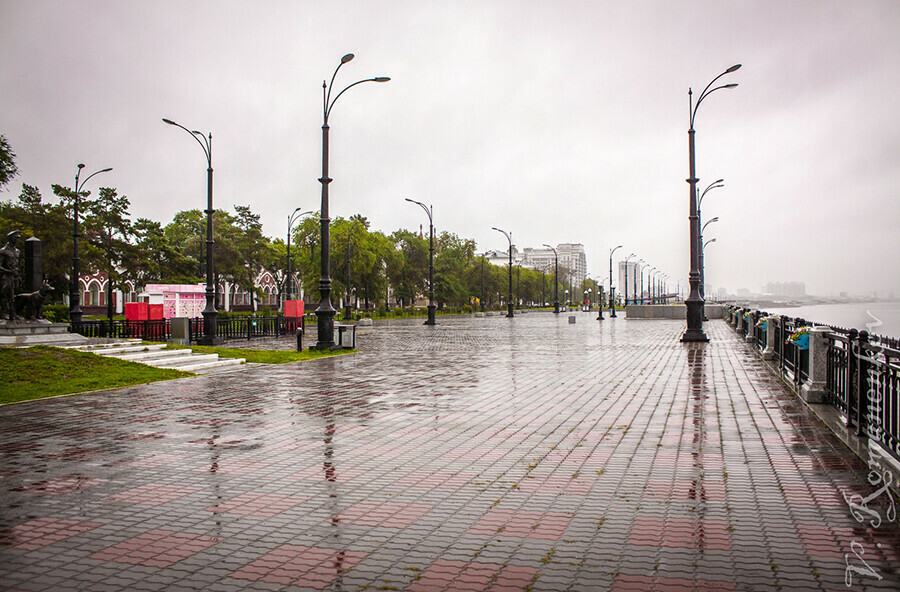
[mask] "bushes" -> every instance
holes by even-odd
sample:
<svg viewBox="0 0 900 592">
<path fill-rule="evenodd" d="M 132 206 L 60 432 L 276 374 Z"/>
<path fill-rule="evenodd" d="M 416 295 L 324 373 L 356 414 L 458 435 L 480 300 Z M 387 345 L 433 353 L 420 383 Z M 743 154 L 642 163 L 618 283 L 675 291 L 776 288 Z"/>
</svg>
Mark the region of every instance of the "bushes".
<svg viewBox="0 0 900 592">
<path fill-rule="evenodd" d="M 69 322 L 69 306 L 61 304 L 59 305 L 45 305 L 43 308 L 44 317 L 49 321 L 54 323 L 63 322 Z"/>
</svg>

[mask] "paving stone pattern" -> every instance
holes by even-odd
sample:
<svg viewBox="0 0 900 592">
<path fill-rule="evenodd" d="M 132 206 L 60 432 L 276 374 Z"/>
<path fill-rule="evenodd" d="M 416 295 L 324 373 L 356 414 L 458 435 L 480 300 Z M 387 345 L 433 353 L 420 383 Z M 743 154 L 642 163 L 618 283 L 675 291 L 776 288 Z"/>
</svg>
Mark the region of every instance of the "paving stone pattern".
<svg viewBox="0 0 900 592">
<path fill-rule="evenodd" d="M 595 320 L 596 313 L 579 313 L 573 325 L 565 314 L 535 313 L 515 317 L 439 318 L 435 328 L 414 320 L 384 322 L 358 338 L 359 353 L 291 365 L 250 367 L 240 371 L 0 407 L 0 591 L 77 590 L 105 591 L 372 590 L 615 590 L 848 590 L 877 590 L 897 590 L 900 537 L 885 494 L 868 502 L 869 513 L 855 520 L 845 499 L 876 494 L 866 466 L 821 425 L 721 320 L 707 323 L 710 345 L 681 345 L 682 321 Z"/>
</svg>

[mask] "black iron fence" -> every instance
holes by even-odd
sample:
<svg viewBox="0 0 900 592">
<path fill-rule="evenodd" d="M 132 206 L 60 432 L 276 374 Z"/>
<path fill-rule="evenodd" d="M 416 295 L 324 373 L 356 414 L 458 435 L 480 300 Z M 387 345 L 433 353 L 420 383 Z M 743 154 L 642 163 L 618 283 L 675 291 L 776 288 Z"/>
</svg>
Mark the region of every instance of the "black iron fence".
<svg viewBox="0 0 900 592">
<path fill-rule="evenodd" d="M 119 339 L 138 338 L 150 341 L 165 341 L 173 337 L 170 319 L 137 321 L 127 320 L 90 320 L 70 324 L 69 331 L 93 338 L 114 338 Z M 262 337 L 275 337 L 295 334 L 298 329 L 303 330 L 305 326 L 303 317 L 261 316 L 237 316 L 217 319 L 217 335 L 225 339 L 250 339 Z M 193 342 L 204 336 L 204 323 L 202 318 L 192 318 L 189 322 L 189 339 Z"/>
<path fill-rule="evenodd" d="M 820 332 L 824 343 L 824 376 L 813 378 L 824 382 L 823 402 L 839 410 L 845 427 L 855 427 L 857 435 L 876 441 L 896 459 L 900 459 L 900 340 L 859 331 L 809 322 L 801 318 L 769 315 L 765 312 L 732 306 L 725 306 L 725 317 L 741 336 L 751 335 L 750 342 L 770 359 L 785 380 L 791 384 L 796 392 L 811 381 L 809 328 L 824 327 Z M 769 331 L 773 332 L 773 343 L 769 346 Z M 801 336 L 804 331 L 808 333 L 805 341 Z M 765 327 L 761 326 L 760 319 L 765 321 Z"/>
</svg>

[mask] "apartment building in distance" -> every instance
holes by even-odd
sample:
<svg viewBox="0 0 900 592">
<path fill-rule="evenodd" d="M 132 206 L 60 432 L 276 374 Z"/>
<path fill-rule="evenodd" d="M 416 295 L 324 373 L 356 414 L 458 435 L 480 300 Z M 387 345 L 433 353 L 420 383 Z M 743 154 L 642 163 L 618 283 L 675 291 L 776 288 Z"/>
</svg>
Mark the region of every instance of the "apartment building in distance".
<svg viewBox="0 0 900 592">
<path fill-rule="evenodd" d="M 564 270 L 569 270 L 572 274 L 572 285 L 579 285 L 584 281 L 587 275 L 587 269 L 586 258 L 583 244 L 577 243 L 559 243 L 556 248 L 559 260 L 561 278 L 564 274 Z M 512 249 L 513 265 L 520 265 L 526 268 L 553 273 L 555 264 L 555 256 L 552 249 L 544 247 L 537 248 L 527 247 L 520 251 L 513 245 Z M 489 263 L 496 265 L 507 265 L 509 261 L 509 252 L 493 250 L 484 254 Z"/>
</svg>

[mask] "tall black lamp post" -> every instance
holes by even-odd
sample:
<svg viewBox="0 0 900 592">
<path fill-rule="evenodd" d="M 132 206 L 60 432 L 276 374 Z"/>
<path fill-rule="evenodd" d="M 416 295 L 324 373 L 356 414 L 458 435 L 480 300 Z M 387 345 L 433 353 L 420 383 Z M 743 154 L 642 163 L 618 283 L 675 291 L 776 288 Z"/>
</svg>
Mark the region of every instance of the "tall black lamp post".
<svg viewBox="0 0 900 592">
<path fill-rule="evenodd" d="M 543 244 L 543 246 L 549 248 L 554 252 L 555 262 L 554 285 L 554 313 L 559 314 L 558 283 L 558 254 L 556 249 L 548 244 Z"/>
<path fill-rule="evenodd" d="M 79 278 L 80 274 L 79 241 L 79 215 L 80 195 L 86 182 L 95 175 L 106 172 L 112 171 L 112 168 L 106 168 L 95 172 L 91 174 L 82 181 L 79 181 L 80 173 L 85 166 L 83 163 L 78 163 L 77 168 L 74 190 L 73 221 L 73 269 L 70 287 L 70 308 L 69 312 L 70 322 L 75 323 L 81 323 L 83 313 L 79 305 L 80 301 Z M 111 285 L 111 277 L 108 284 Z"/>
<path fill-rule="evenodd" d="M 424 325 L 436 325 L 435 314 L 434 289 L 434 238 L 433 215 L 433 205 L 427 206 L 421 202 L 406 198 L 406 201 L 419 205 L 425 212 L 429 219 L 429 294 L 428 317 Z"/>
<path fill-rule="evenodd" d="M 704 302 L 700 292 L 700 263 L 699 258 L 702 245 L 700 237 L 700 223 L 698 211 L 697 184 L 699 180 L 696 176 L 695 165 L 695 136 L 694 123 L 697 111 L 703 100 L 713 92 L 725 88 L 733 88 L 739 85 L 734 83 L 717 86 L 713 86 L 719 78 L 740 68 L 742 64 L 736 64 L 715 77 L 706 87 L 700 95 L 695 106 L 692 100 L 692 90 L 689 88 L 689 103 L 690 125 L 688 132 L 689 140 L 689 177 L 687 181 L 690 186 L 690 208 L 689 213 L 691 241 L 690 245 L 691 265 L 689 274 L 690 294 L 685 302 L 687 307 L 687 326 L 681 340 L 683 342 L 708 342 L 709 339 L 703 330 L 703 314 Z"/>
<path fill-rule="evenodd" d="M 330 225 L 328 187 L 332 179 L 328 177 L 329 131 L 328 119 L 331 110 L 342 94 L 352 87 L 367 82 L 385 82 L 391 79 L 387 77 L 376 77 L 357 81 L 347 86 L 337 94 L 333 100 L 330 95 L 335 78 L 340 67 L 353 59 L 354 54 L 345 54 L 333 74 L 330 85 L 323 81 L 323 114 L 322 137 L 322 176 L 318 179 L 322 186 L 321 192 L 320 225 L 321 277 L 319 282 L 320 302 L 315 312 L 317 319 L 317 341 L 315 348 L 320 350 L 331 349 L 334 345 L 334 317 L 336 312 L 330 300 L 331 290 L 330 265 Z"/>
<path fill-rule="evenodd" d="M 704 252 L 703 233 L 708 225 L 718 221 L 719 217 L 714 217 L 701 226 L 700 235 L 701 246 L 699 256 L 700 283 L 699 288 L 701 297 L 705 302 L 705 287 L 703 279 L 704 277 Z M 704 318 L 705 316 L 705 306 L 704 308 Z"/>
<path fill-rule="evenodd" d="M 206 305 L 202 313 L 204 321 L 204 336 L 198 339 L 198 345 L 215 345 L 225 341 L 217 336 L 217 312 L 215 306 L 213 280 L 214 275 L 213 254 L 213 172 L 211 156 L 212 146 L 211 132 L 205 137 L 201 132 L 189 130 L 185 127 L 169 119 L 163 118 L 163 122 L 181 128 L 189 134 L 196 140 L 203 150 L 208 163 L 207 174 L 207 208 L 205 212 L 207 214 L 206 243 Z"/>
<path fill-rule="evenodd" d="M 509 259 L 509 277 L 508 298 L 508 302 L 507 306 L 508 310 L 507 318 L 511 318 L 514 317 L 514 307 L 512 293 L 512 249 L 511 232 L 509 233 L 496 227 L 492 227 L 493 230 L 500 232 L 508 239 L 509 245 L 509 249 L 508 253 Z"/>
<path fill-rule="evenodd" d="M 639 260 L 635 262 L 635 271 L 632 275 L 633 291 L 632 303 L 638 304 L 638 298 L 640 295 L 638 291 L 638 276 L 641 272 L 641 264 L 644 263 L 643 259 L 639 259 Z"/>
<path fill-rule="evenodd" d="M 301 207 L 297 207 L 288 217 L 286 251 L 287 249 L 287 270 L 285 291 L 286 293 L 284 300 L 290 300 L 293 293 L 292 258 L 291 257 L 291 234 L 292 226 L 304 215 L 312 214 L 312 211 L 300 212 Z"/>
<path fill-rule="evenodd" d="M 712 238 L 704 242 L 701 249 L 701 281 L 700 285 L 701 293 L 705 302 L 705 250 L 708 244 L 716 242 L 716 238 Z M 705 313 L 705 306 L 704 309 L 704 320 L 708 320 Z"/>
<path fill-rule="evenodd" d="M 602 282 L 599 284 L 598 305 L 598 315 L 597 320 L 605 320 L 603 314 L 603 304 L 604 290 Z"/>
<path fill-rule="evenodd" d="M 627 308 L 628 302 L 628 262 L 631 258 L 636 256 L 633 252 L 627 256 L 625 260 L 624 279 L 624 288 L 625 292 L 624 297 L 624 307 Z"/>
<path fill-rule="evenodd" d="M 610 250 L 609 263 L 609 299 L 610 317 L 614 318 L 616 317 L 615 304 L 615 293 L 613 279 L 613 253 L 623 246 L 619 245 Z"/>
</svg>

